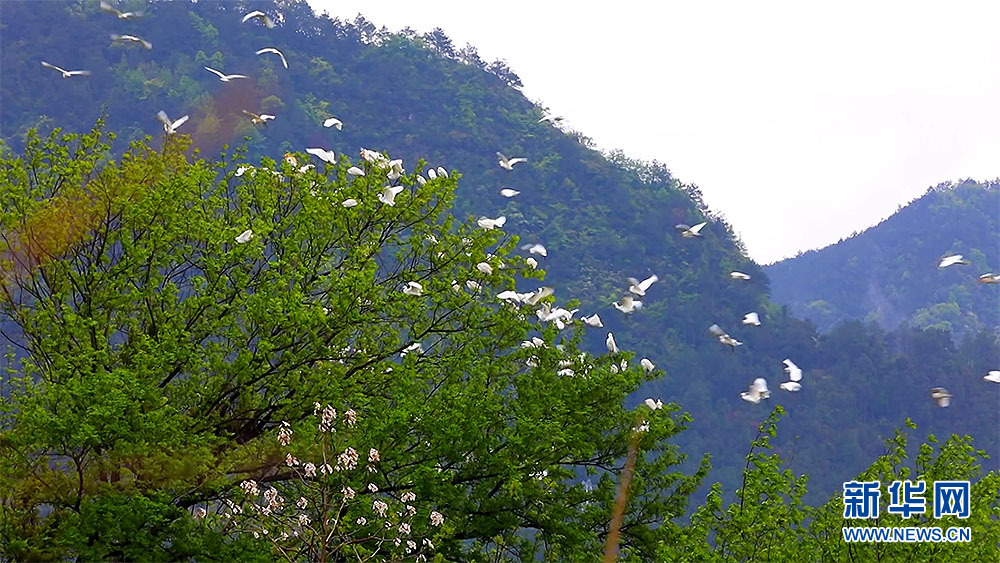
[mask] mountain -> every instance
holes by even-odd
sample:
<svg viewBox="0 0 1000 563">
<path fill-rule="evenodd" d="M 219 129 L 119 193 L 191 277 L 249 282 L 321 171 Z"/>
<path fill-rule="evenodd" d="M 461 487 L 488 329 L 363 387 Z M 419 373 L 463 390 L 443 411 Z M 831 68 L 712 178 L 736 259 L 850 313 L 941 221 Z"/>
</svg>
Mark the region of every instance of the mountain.
<svg viewBox="0 0 1000 563">
<path fill-rule="evenodd" d="M 146 18 L 123 21 L 99 10 L 96 2 L 0 2 L 1 66 L 0 133 L 13 151 L 21 148 L 30 127 L 88 130 L 102 114 L 119 138 L 111 151 L 120 153 L 129 141 L 163 134 L 155 114 L 162 109 L 172 118 L 191 115 L 178 132 L 190 136 L 201 157 L 220 160 L 228 167 L 316 147 L 356 156 L 362 147 L 386 151 L 412 169 L 421 158 L 460 177 L 454 212 L 459 219 L 506 216 L 505 231 L 523 243 L 544 243 L 549 255 L 539 260 L 559 305 L 578 303 L 580 314 L 600 313 L 606 328 L 586 331 L 584 347 L 601 353 L 607 332 L 613 331 L 620 346 L 651 359 L 661 371 L 629 400 L 632 407 L 650 395 L 678 403 L 694 418 L 677 440 L 693 465 L 704 452 L 712 453 L 713 480 L 722 480 L 728 493 L 739 486 L 747 448 L 774 403 L 789 411 L 776 447 L 791 455 L 796 471 L 810 473 L 818 495 L 834 493 L 882 450 L 881 440 L 911 416 L 928 432 L 974 434 L 985 450 L 1000 454 L 1000 427 L 994 413 L 997 389 L 981 388 L 980 376 L 993 366 L 989 355 L 992 333 L 970 333 L 958 344 L 947 331 L 913 328 L 888 332 L 870 323 L 848 323 L 826 335 L 769 296 L 772 287 L 764 270 L 750 260 L 728 224 L 704 205 L 698 190 L 674 177 L 666 166 L 598 152 L 583 134 L 539 121 L 545 111 L 520 93 L 518 76 L 502 62 L 482 62 L 473 46 L 457 47 L 442 32 L 391 34 L 360 18 L 350 23 L 318 16 L 303 1 L 270 2 L 128 2 L 121 9 L 145 7 Z M 648 290 L 642 310 L 625 316 L 610 305 L 627 293 L 627 277 L 645 278 L 654 273 L 661 279 Z M 778 391 L 785 358 L 792 358 L 805 372 L 803 392 Z M 770 399 L 753 406 L 739 396 L 756 377 L 767 378 L 773 391 Z M 935 384 L 955 388 L 955 409 L 937 409 L 925 394 Z M 253 8 L 280 15 L 274 29 L 240 19 Z M 112 44 L 110 33 L 132 33 L 152 42 L 152 49 Z M 40 64 L 42 60 L 70 69 L 91 69 L 91 77 L 65 79 Z M 715 323 L 745 344 L 731 351 L 708 332 Z M 699 238 L 680 238 L 674 224 L 708 221 Z M 497 165 L 497 151 L 529 160 L 507 171 Z M 264 126 L 253 125 L 241 111 L 268 112 L 278 117 Z M 222 84 L 205 66 L 251 77 Z M 286 71 L 277 56 L 253 54 L 264 46 L 280 48 L 290 64 Z M 760 328 L 740 323 L 751 310 L 761 314 Z M 343 131 L 321 127 L 329 116 L 343 120 Z M 731 279 L 733 269 L 749 274 L 750 281 Z M 508 199 L 498 194 L 505 187 L 522 194 Z M 913 262 L 913 275 L 931 259 Z"/>
<path fill-rule="evenodd" d="M 959 334 L 984 328 L 1000 330 L 1000 300 L 996 286 L 976 282 L 979 276 L 986 272 L 1000 273 L 1000 181 L 981 183 L 968 181 L 935 186 L 879 224 L 829 247 L 808 252 L 763 268 L 771 280 L 772 297 L 777 303 L 787 304 L 796 315 L 814 321 L 820 330 L 828 330 L 836 323 L 851 319 L 874 321 L 885 327 L 894 327 L 904 322 L 912 326 L 945 329 Z M 937 268 L 940 257 L 950 254 L 962 254 L 971 264 Z"/>
</svg>

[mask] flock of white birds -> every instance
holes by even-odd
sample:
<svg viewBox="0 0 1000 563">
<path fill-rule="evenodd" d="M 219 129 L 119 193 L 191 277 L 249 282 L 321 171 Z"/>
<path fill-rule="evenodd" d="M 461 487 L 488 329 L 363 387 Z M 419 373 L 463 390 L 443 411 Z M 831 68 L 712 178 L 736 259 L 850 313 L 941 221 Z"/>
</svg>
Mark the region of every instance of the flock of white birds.
<svg viewBox="0 0 1000 563">
<path fill-rule="evenodd" d="M 569 310 L 540 301 L 554 294 L 554 287 L 542 287 L 532 292 L 504 291 L 497 295 L 498 299 L 513 304 L 538 306 L 536 313 L 540 321 L 552 323 L 561 330 L 572 321 L 577 309 Z M 643 297 L 659 277 L 654 274 L 640 280 L 629 277 L 627 290 L 620 300 L 610 303 L 615 309 L 626 315 L 642 309 L 643 303 L 638 297 Z M 388 171 L 387 177 L 391 182 L 403 175 L 402 160 L 390 160 L 381 153 L 362 148 L 361 157 L 367 162 L 376 164 Z M 783 361 L 788 379 L 778 387 L 787 392 L 801 391 L 803 371 L 790 358 Z M 743 400 L 756 404 L 771 396 L 766 379 L 757 377 L 740 396 Z M 727 333 L 717 324 L 712 324 L 707 331 L 733 351 L 744 344 Z M 157 115 L 167 136 L 174 134 L 189 118 L 188 114 L 172 121 L 162 109 Z M 543 244 L 535 243 L 522 246 L 530 255 L 525 262 L 534 269 L 539 265 L 536 256 L 546 257 L 549 253 Z M 707 221 L 691 226 L 680 223 L 674 227 L 684 239 L 700 238 Z M 257 21 L 269 29 L 276 27 L 274 20 L 263 11 L 252 11 L 242 16 L 242 23 Z M 394 206 L 396 197 L 404 188 L 398 185 L 384 187 L 376 197 L 383 205 Z M 123 12 L 103 0 L 99 7 L 122 21 L 142 17 L 144 12 Z M 114 43 L 132 43 L 152 50 L 152 43 L 136 35 L 110 34 Z M 930 389 L 930 397 L 941 407 L 949 406 L 953 395 L 942 386 Z M 336 164 L 335 151 L 311 146 L 305 151 L 327 164 Z M 481 217 L 476 221 L 479 227 L 486 230 L 504 227 L 506 219 L 503 215 L 495 218 Z M 498 166 L 511 172 L 517 164 L 528 162 L 526 157 L 509 158 L 497 151 Z M 42 60 L 41 65 L 59 72 L 63 78 L 91 75 L 89 70 L 66 70 Z M 938 268 L 971 264 L 961 254 L 942 256 Z M 277 116 L 242 110 L 254 125 L 265 125 Z M 208 66 L 204 68 L 224 82 L 250 78 L 241 74 L 228 74 Z M 275 47 L 265 47 L 255 51 L 256 55 L 277 55 L 285 69 L 289 68 L 285 55 Z M 400 289 L 405 295 L 422 296 L 423 288 L 419 282 L 409 281 Z M 601 328 L 605 326 L 597 312 L 579 319 L 588 327 Z M 758 312 L 749 312 L 742 318 L 742 324 L 757 327 L 762 326 Z M 607 349 L 612 355 L 621 352 L 612 332 L 608 332 L 605 341 Z M 1000 284 L 1000 274 L 983 273 L 977 281 L 986 284 Z M 247 229 L 234 238 L 237 244 L 246 244 L 254 238 L 253 229 Z M 343 122 L 335 117 L 329 117 L 322 122 L 323 127 L 342 130 Z M 427 169 L 427 178 L 448 177 L 448 172 L 442 167 Z M 660 399 L 647 398 L 644 403 L 651 411 L 663 408 Z M 992 370 L 982 379 L 1000 384 L 1000 370 Z M 545 346 L 544 341 L 536 337 L 521 344 L 527 348 Z M 752 278 L 746 273 L 734 271 L 729 274 L 733 280 L 747 281 Z M 521 192 L 508 188 L 500 189 L 500 195 L 506 198 L 517 197 Z M 406 348 L 402 354 L 423 352 L 423 346 L 418 342 Z M 640 365 L 648 373 L 656 368 L 648 358 L 641 358 Z M 479 271 L 488 275 L 492 273 L 492 266 L 484 261 L 476 266 Z M 340 204 L 345 208 L 357 207 L 359 200 L 350 197 Z M 366 175 L 360 167 L 352 166 L 346 172 L 355 177 Z M 538 122 L 559 123 L 563 118 L 545 115 Z M 253 166 L 241 166 L 234 175 L 238 177 L 248 171 L 256 172 Z M 560 375 L 573 375 L 567 361 L 561 364 Z M 285 155 L 285 160 L 297 168 L 298 164 L 292 155 Z M 471 280 L 466 283 L 473 290 L 479 289 L 478 283 Z M 613 369 L 627 369 L 627 362 L 623 361 Z M 422 185 L 428 181 L 418 174 L 415 179 Z M 314 166 L 308 164 L 298 169 L 304 171 Z"/>
</svg>

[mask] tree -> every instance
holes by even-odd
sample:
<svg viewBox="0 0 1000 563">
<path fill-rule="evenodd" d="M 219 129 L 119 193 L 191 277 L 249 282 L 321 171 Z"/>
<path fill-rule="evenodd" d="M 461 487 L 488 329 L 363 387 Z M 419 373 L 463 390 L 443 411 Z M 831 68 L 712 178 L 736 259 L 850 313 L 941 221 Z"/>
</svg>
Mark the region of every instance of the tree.
<svg viewBox="0 0 1000 563">
<path fill-rule="evenodd" d="M 508 254 L 518 239 L 447 216 L 458 174 L 417 183 L 421 166 L 394 181 L 404 188 L 392 205 L 381 202 L 389 159 L 375 153 L 315 169 L 267 159 L 252 168 L 236 153 L 217 162 L 191 159 L 184 136 L 167 137 L 160 152 L 138 142 L 116 162 L 107 160 L 108 140 L 99 126 L 87 135 L 30 136 L 23 156 L 4 154 L 0 174 L 4 328 L 17 353 L 7 384 L 0 438 L 0 525 L 6 557 L 21 558 L 126 558 L 248 557 L 262 554 L 260 539 L 226 535 L 190 517 L 217 508 L 246 480 L 268 484 L 287 497 L 304 475 L 288 456 L 306 459 L 310 451 L 290 451 L 274 440 L 280 428 L 305 436 L 315 433 L 314 403 L 358 411 L 356 443 L 382 452 L 374 468 L 343 473 L 356 494 L 417 495 L 428 509 L 448 516 L 435 548 L 448 559 L 476 558 L 488 550 L 514 557 L 578 558 L 598 552 L 607 532 L 615 486 L 635 417 L 623 401 L 647 376 L 638 367 L 624 368 L 625 353 L 596 357 L 580 352 L 581 326 L 563 332 L 534 320 L 534 308 L 501 303 L 496 292 L 544 276 Z M 708 465 L 692 476 L 670 469 L 684 458 L 666 439 L 683 429 L 687 419 L 674 404 L 650 414 L 622 532 L 622 555 L 645 559 L 675 531 L 655 524 L 680 515 Z M 364 533 L 360 525 L 346 520 L 339 533 Z M 350 165 L 362 168 L 365 176 L 347 175 Z"/>
</svg>

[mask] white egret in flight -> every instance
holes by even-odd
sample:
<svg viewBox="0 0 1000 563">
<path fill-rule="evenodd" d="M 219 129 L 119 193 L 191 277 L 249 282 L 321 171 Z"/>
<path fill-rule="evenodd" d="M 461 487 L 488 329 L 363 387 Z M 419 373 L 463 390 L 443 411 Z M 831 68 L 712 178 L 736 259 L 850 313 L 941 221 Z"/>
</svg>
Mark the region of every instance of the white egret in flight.
<svg viewBox="0 0 1000 563">
<path fill-rule="evenodd" d="M 735 352 L 735 347 L 742 345 L 742 343 L 724 332 L 717 324 L 714 324 L 709 327 L 709 332 L 717 337 L 720 343 L 731 347 L 732 351 Z"/>
<path fill-rule="evenodd" d="M 512 189 L 506 188 L 500 190 L 500 195 L 507 198 L 511 198 L 517 196 L 522 192 Z"/>
<path fill-rule="evenodd" d="M 942 258 L 938 266 L 940 268 L 945 268 L 949 266 L 956 265 L 968 265 L 971 263 L 967 260 L 965 260 L 961 254 L 956 254 L 954 255 L 949 255 Z"/>
<path fill-rule="evenodd" d="M 121 35 L 111 33 L 110 37 L 113 42 L 129 42 L 136 43 L 142 45 L 145 49 L 150 50 L 152 47 L 152 43 L 137 36 L 133 35 Z"/>
<path fill-rule="evenodd" d="M 260 18 L 268 29 L 274 28 L 275 24 L 273 20 L 263 12 L 258 10 L 256 10 L 246 14 L 242 19 L 242 23 L 246 23 L 248 21 L 255 18 Z"/>
<path fill-rule="evenodd" d="M 271 53 L 276 54 L 280 57 L 282 63 L 285 69 L 289 69 L 288 68 L 287 60 L 281 51 L 276 48 L 272 47 L 266 47 L 268 48 L 263 48 L 255 52 L 255 54 L 259 55 L 267 53 Z"/>
<path fill-rule="evenodd" d="M 789 381 L 785 382 L 780 385 L 780 388 L 786 391 L 792 392 L 799 391 L 801 388 L 802 371 L 796 364 L 789 359 L 786 359 L 782 361 L 785 365 L 784 371 L 788 374 Z"/>
<path fill-rule="evenodd" d="M 477 221 L 477 225 L 481 228 L 486 230 L 490 230 L 496 228 L 502 228 L 506 221 L 506 217 L 500 216 L 495 219 L 491 219 L 486 217 L 480 217 Z"/>
<path fill-rule="evenodd" d="M 87 70 L 81 70 L 67 71 L 61 68 L 46 62 L 47 61 L 41 61 L 41 65 L 44 67 L 49 68 L 56 70 L 61 73 L 63 78 L 70 78 L 73 76 L 87 76 L 91 75 L 91 71 Z"/>
<path fill-rule="evenodd" d="M 338 130 L 342 130 L 343 126 L 342 121 L 334 117 L 330 117 L 323 122 L 323 126 L 327 128 L 334 127 Z"/>
<path fill-rule="evenodd" d="M 553 295 L 555 291 L 553 287 L 543 286 L 530 295 L 532 296 L 525 299 L 524 302 L 529 305 L 535 305 L 541 300 L 549 296 Z"/>
<path fill-rule="evenodd" d="M 708 222 L 703 222 L 693 226 L 689 226 L 685 224 L 679 224 L 675 225 L 675 229 L 679 230 L 683 238 L 701 237 L 700 231 Z"/>
<path fill-rule="evenodd" d="M 531 254 L 536 254 L 545 257 L 547 256 L 547 251 L 546 247 L 541 244 L 535 243 L 537 244 L 526 244 L 521 247 L 522 250 L 527 250 Z"/>
<path fill-rule="evenodd" d="M 185 115 L 175 121 L 171 122 L 166 113 L 162 110 L 157 113 L 157 118 L 163 125 L 164 131 L 169 135 L 174 134 L 178 128 L 188 120 L 189 116 Z M 237 176 L 241 176 L 243 174 L 238 172 Z"/>
<path fill-rule="evenodd" d="M 636 310 L 640 309 L 643 305 L 641 301 L 635 299 L 629 295 L 621 298 L 619 302 L 614 302 L 612 303 L 615 308 L 625 314 L 629 314 Z"/>
<path fill-rule="evenodd" d="M 402 186 L 394 186 L 392 187 L 385 187 L 378 196 L 378 200 L 384 204 L 390 206 L 394 206 L 395 197 L 405 188 Z"/>
<path fill-rule="evenodd" d="M 105 1 L 100 1 L 100 10 L 115 14 L 120 19 L 140 18 L 144 15 L 144 11 L 122 12 Z"/>
<path fill-rule="evenodd" d="M 983 377 L 984 380 L 989 381 L 996 383 L 1000 383 L 1000 370 L 990 370 L 988 374 Z"/>
<path fill-rule="evenodd" d="M 316 147 L 306 149 L 306 152 L 325 162 L 332 164 L 337 164 L 337 157 L 333 151 L 328 151 L 328 150 Z"/>
<path fill-rule="evenodd" d="M 598 314 L 595 313 L 594 315 L 581 317 L 582 321 L 589 326 L 597 328 L 600 328 L 604 326 Z"/>
<path fill-rule="evenodd" d="M 270 120 L 274 120 L 276 116 L 268 114 L 258 114 L 246 110 L 242 110 L 242 113 L 250 117 L 253 124 L 266 124 Z"/>
<path fill-rule="evenodd" d="M 249 78 L 245 75 L 237 74 L 227 75 L 215 69 L 206 66 L 205 69 L 212 73 L 217 75 L 222 82 L 229 82 L 235 79 L 244 79 Z"/>
<path fill-rule="evenodd" d="M 1000 283 L 1000 274 L 986 273 L 981 275 L 978 279 L 978 283 L 991 284 L 996 284 Z"/>
<path fill-rule="evenodd" d="M 759 403 L 761 399 L 766 399 L 770 397 L 770 392 L 767 387 L 767 383 L 765 379 L 761 378 L 756 378 L 750 386 L 747 392 L 741 393 L 741 399 L 755 404 Z"/>
<path fill-rule="evenodd" d="M 947 407 L 950 405 L 950 401 L 953 396 L 948 390 L 942 387 L 935 387 L 930 390 L 930 397 L 935 400 L 938 407 Z"/>
<path fill-rule="evenodd" d="M 332 164 L 336 164 L 336 159 L 334 151 L 330 150 L 326 150 L 322 148 L 307 148 L 306 152 L 313 155 L 317 157 L 321 160 L 328 163 Z"/>
<path fill-rule="evenodd" d="M 507 170 L 512 170 L 513 166 L 519 163 L 523 162 L 527 162 L 527 159 L 522 157 L 512 158 L 508 159 L 506 156 L 499 152 L 496 153 L 498 160 L 498 164 L 503 168 Z"/>
<path fill-rule="evenodd" d="M 747 325 L 760 326 L 761 324 L 759 319 L 759 315 L 755 312 L 750 312 L 743 317 L 742 323 Z"/>
<path fill-rule="evenodd" d="M 730 277 L 733 279 L 744 280 L 748 280 L 752 278 L 749 275 L 742 272 L 736 271 L 734 271 L 730 273 Z"/>
<path fill-rule="evenodd" d="M 646 292 L 652 284 L 659 280 L 658 276 L 654 274 L 643 280 L 641 282 L 635 278 L 629 276 L 627 280 L 630 284 L 628 291 L 640 296 L 644 296 Z"/>
</svg>

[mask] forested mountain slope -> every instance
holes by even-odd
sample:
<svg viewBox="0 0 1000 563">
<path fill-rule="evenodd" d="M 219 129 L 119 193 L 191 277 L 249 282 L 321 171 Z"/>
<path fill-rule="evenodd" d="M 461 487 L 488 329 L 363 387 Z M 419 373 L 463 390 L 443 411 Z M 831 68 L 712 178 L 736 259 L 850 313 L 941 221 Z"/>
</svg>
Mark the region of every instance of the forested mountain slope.
<svg viewBox="0 0 1000 563">
<path fill-rule="evenodd" d="M 813 320 L 820 330 L 827 330 L 838 322 L 849 319 L 872 320 L 890 329 L 904 321 L 915 327 L 931 327 L 962 332 L 983 328 L 1000 330 L 1000 299 L 994 286 L 978 283 L 979 275 L 1000 271 L 1000 181 L 983 184 L 966 181 L 956 184 L 943 184 L 932 188 L 881 223 L 836 244 L 767 266 L 764 270 L 772 281 L 772 297 L 776 302 L 788 305 L 796 315 Z M 970 264 L 937 269 L 940 258 L 947 254 L 961 254 Z"/>
<path fill-rule="evenodd" d="M 123 3 L 121 8 L 145 7 L 146 18 L 122 21 L 99 11 L 96 2 L 43 3 L 7 2 L 0 3 L 2 30 L 0 132 L 16 151 L 32 125 L 86 131 L 104 111 L 122 149 L 126 140 L 163 134 L 155 115 L 161 108 L 174 119 L 188 113 L 191 120 L 180 128 L 207 159 L 245 144 L 250 162 L 318 146 L 353 156 L 363 147 L 387 152 L 413 170 L 419 157 L 460 175 L 454 210 L 459 218 L 506 216 L 504 230 L 524 243 L 544 243 L 549 255 L 539 260 L 561 306 L 578 299 L 581 314 L 600 313 L 606 328 L 587 331 L 584 346 L 602 352 L 607 331 L 613 331 L 621 347 L 650 358 L 663 373 L 630 399 L 633 405 L 650 395 L 679 403 L 695 419 L 677 440 L 694 459 L 709 451 L 728 492 L 738 486 L 746 449 L 773 403 L 785 404 L 790 416 L 776 445 L 793 454 L 795 470 L 809 472 L 821 493 L 834 492 L 882 450 L 881 439 L 910 415 L 928 432 L 973 434 L 989 452 L 1000 453 L 1000 429 L 993 410 L 999 389 L 984 386 L 980 378 L 992 365 L 993 334 L 969 332 L 967 342 L 955 345 L 947 332 L 910 330 L 889 333 L 857 322 L 820 336 L 813 324 L 768 300 L 769 282 L 762 269 L 746 257 L 727 224 L 703 205 L 698 192 L 672 176 L 664 165 L 635 162 L 620 154 L 602 155 L 581 135 L 539 121 L 544 112 L 520 93 L 518 77 L 502 63 L 483 63 L 472 48 L 456 48 L 442 33 L 388 35 L 364 20 L 348 23 L 315 16 L 305 2 L 173 2 Z M 626 277 L 644 278 L 653 273 L 661 279 L 648 290 L 642 310 L 625 316 L 610 305 L 627 293 Z M 784 358 L 791 358 L 806 372 L 801 393 L 779 391 Z M 754 406 L 739 399 L 755 377 L 768 378 L 772 397 Z M 925 394 L 935 384 L 954 388 L 955 409 L 937 409 Z M 133 33 L 152 42 L 152 50 L 111 44 L 109 33 Z M 281 14 L 274 29 L 240 19 L 250 8 Z M 912 276 L 958 275 L 922 258 L 910 264 Z M 707 332 L 715 322 L 745 344 L 731 352 Z M 66 79 L 39 65 L 43 59 L 68 69 L 91 69 L 91 77 Z M 680 238 L 673 225 L 709 221 L 699 238 Z M 509 171 L 497 166 L 496 152 L 529 160 Z M 251 77 L 222 84 L 205 66 Z M 252 125 L 243 110 L 277 115 L 267 126 Z M 255 56 L 256 49 L 278 47 L 289 61 L 287 71 L 274 55 Z M 761 327 L 740 324 L 751 310 L 760 313 Z M 343 120 L 343 131 L 321 126 L 331 116 Z M 733 269 L 751 275 L 748 282 L 729 277 Z M 522 192 L 515 198 L 501 197 L 502 187 Z M 969 287 L 987 295 L 993 287 Z M 935 257 L 949 248 L 927 249 Z"/>
</svg>

